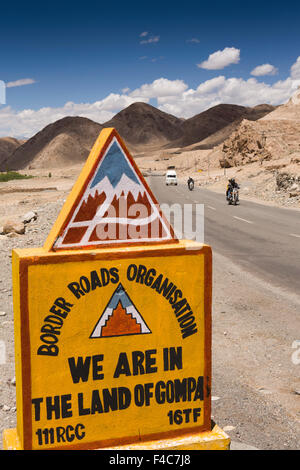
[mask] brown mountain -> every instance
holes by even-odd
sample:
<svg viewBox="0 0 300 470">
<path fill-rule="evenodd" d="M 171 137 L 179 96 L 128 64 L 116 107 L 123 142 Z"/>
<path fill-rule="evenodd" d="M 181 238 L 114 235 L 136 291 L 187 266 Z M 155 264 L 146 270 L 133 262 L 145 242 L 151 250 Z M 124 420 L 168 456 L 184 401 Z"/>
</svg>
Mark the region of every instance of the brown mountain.
<svg viewBox="0 0 300 470">
<path fill-rule="evenodd" d="M 10 156 L 24 141 L 19 140 L 11 137 L 2 137 L 4 138 L 0 138 L 0 167 L 2 162 L 9 158 Z"/>
<path fill-rule="evenodd" d="M 142 103 L 134 103 L 114 116 L 110 121 L 100 124 L 84 117 L 66 117 L 47 126 L 16 149 L 9 155 L 0 160 L 0 170 L 10 169 L 37 168 L 57 168 L 74 165 L 85 161 L 102 128 L 107 127 L 115 127 L 132 152 L 139 151 L 153 147 L 184 147 L 192 145 L 212 136 L 209 142 L 204 143 L 205 148 L 210 148 L 225 140 L 235 127 L 234 123 L 240 123 L 243 118 L 251 120 L 259 119 L 275 108 L 268 105 L 261 105 L 254 108 L 225 104 L 216 106 L 189 119 L 184 120 L 163 112 L 148 104 Z"/>
<path fill-rule="evenodd" d="M 165 144 L 176 139 L 182 135 L 181 127 L 182 125 L 182 119 L 166 113 L 146 103 L 134 103 L 114 116 L 111 120 L 105 123 L 103 127 L 114 127 L 130 147 L 151 144 Z"/>
<path fill-rule="evenodd" d="M 185 147 L 200 142 L 218 132 L 215 141 L 212 139 L 205 148 L 211 148 L 221 142 L 229 136 L 235 126 L 229 126 L 236 122 L 236 127 L 244 119 L 254 121 L 261 118 L 275 109 L 275 107 L 270 105 L 265 104 L 254 107 L 249 107 L 227 104 L 221 104 L 216 106 L 215 106 L 182 122 L 181 130 L 183 135 L 179 139 L 172 143 L 172 146 Z M 225 131 L 223 137 L 221 130 Z"/>
<path fill-rule="evenodd" d="M 22 169 L 30 166 L 33 168 L 50 168 L 66 166 L 82 162 L 86 159 L 103 126 L 89 119 L 81 117 L 66 117 L 47 126 L 15 150 L 11 156 L 3 160 L 0 169 Z"/>
</svg>

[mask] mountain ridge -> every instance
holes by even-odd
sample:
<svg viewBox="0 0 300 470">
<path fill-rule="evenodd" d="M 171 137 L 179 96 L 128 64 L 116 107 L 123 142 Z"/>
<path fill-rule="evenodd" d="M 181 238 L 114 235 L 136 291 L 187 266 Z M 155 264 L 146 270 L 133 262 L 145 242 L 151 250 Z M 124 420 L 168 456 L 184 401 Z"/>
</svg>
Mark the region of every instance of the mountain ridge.
<svg viewBox="0 0 300 470">
<path fill-rule="evenodd" d="M 85 161 L 91 149 L 101 130 L 105 127 L 115 127 L 132 153 L 141 149 L 181 147 L 185 147 L 202 141 L 219 131 L 218 142 L 227 139 L 227 133 L 224 138 L 220 131 L 236 121 L 244 118 L 252 120 L 256 120 L 270 112 L 275 108 L 269 105 L 259 105 L 253 108 L 235 105 L 221 104 L 213 107 L 188 119 L 178 118 L 162 111 L 146 103 L 134 103 L 118 113 L 110 120 L 105 123 L 101 124 L 84 117 L 65 117 L 45 127 L 31 138 L 17 148 L 0 163 L 0 170 L 18 170 L 28 168 L 58 168 L 74 165 Z"/>
</svg>

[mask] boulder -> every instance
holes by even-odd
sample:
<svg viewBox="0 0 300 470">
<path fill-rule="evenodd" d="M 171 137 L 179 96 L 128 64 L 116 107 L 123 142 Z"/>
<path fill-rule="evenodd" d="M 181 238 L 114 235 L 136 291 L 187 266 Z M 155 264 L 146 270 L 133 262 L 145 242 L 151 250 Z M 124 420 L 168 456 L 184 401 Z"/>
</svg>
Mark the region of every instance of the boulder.
<svg viewBox="0 0 300 470">
<path fill-rule="evenodd" d="M 13 219 L 9 219 L 5 221 L 3 225 L 2 232 L 4 234 L 15 233 L 20 234 L 24 234 L 25 232 L 25 226 L 23 222 L 19 220 Z"/>
<path fill-rule="evenodd" d="M 26 213 L 23 217 L 23 223 L 26 224 L 30 223 L 32 221 L 37 219 L 37 213 L 33 211 L 30 211 Z"/>
</svg>

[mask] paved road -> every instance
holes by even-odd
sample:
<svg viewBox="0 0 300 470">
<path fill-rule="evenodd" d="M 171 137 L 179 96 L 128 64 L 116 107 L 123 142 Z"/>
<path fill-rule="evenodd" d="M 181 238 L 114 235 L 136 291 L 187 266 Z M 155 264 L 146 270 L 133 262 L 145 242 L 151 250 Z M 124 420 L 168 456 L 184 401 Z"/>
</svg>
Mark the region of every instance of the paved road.
<svg viewBox="0 0 300 470">
<path fill-rule="evenodd" d="M 240 206 L 227 206 L 224 195 L 198 188 L 190 192 L 185 185 L 166 187 L 163 178 L 153 176 L 147 180 L 159 202 L 170 204 L 199 203 L 204 205 L 205 220 L 204 241 L 213 247 L 213 368 L 212 395 L 217 398 L 212 404 L 213 417 L 222 428 L 231 427 L 229 434 L 234 443 L 242 443 L 261 449 L 299 449 L 300 422 L 299 403 L 300 365 L 292 361 L 293 345 L 299 339 L 300 325 L 300 211 L 282 209 L 242 200 Z"/>
<path fill-rule="evenodd" d="M 208 190 L 196 188 L 191 193 L 186 185 L 180 184 L 176 186 L 165 186 L 163 177 L 150 177 L 149 182 L 151 187 L 159 202 L 171 204 L 176 203 L 199 203 L 204 204 L 204 210 L 205 214 L 204 241 L 212 246 L 213 250 L 227 257 L 248 271 L 260 277 L 274 285 L 299 295 L 300 291 L 300 211 L 273 207 L 242 200 L 239 206 L 230 206 L 226 203 L 225 196 Z"/>
</svg>

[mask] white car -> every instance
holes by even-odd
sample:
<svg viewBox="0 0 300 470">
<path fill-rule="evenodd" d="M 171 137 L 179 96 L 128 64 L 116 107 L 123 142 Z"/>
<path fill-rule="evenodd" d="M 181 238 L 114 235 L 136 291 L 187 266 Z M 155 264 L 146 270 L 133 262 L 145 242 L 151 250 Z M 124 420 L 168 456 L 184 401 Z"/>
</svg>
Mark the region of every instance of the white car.
<svg viewBox="0 0 300 470">
<path fill-rule="evenodd" d="M 177 175 L 175 170 L 168 170 L 166 174 L 166 185 L 177 185 Z"/>
</svg>

